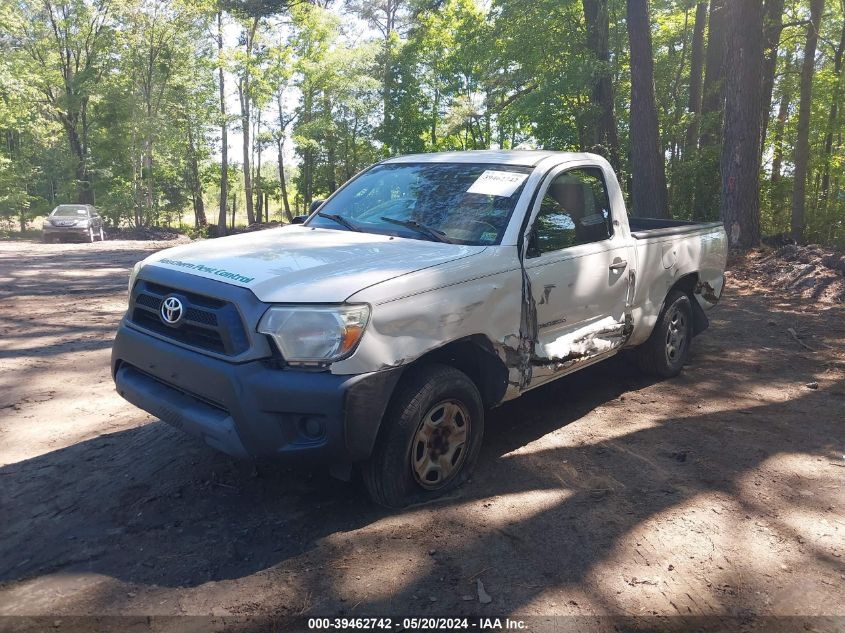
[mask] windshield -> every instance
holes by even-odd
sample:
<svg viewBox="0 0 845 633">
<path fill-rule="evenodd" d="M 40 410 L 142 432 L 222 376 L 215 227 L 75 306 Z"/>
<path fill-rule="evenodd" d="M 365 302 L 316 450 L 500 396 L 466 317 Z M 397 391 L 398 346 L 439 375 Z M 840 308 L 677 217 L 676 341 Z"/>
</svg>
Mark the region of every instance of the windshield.
<svg viewBox="0 0 845 633">
<path fill-rule="evenodd" d="M 366 232 L 471 245 L 485 245 L 498 244 L 502 238 L 512 213 L 532 168 L 506 165 L 452 163 L 395 163 L 375 166 L 346 185 L 308 221 L 308 226 L 344 230 L 355 229 Z M 327 215 L 336 215 L 340 218 L 332 219 Z"/>
<path fill-rule="evenodd" d="M 88 213 L 88 209 L 84 206 L 78 205 L 60 205 L 55 208 L 51 215 L 54 217 L 87 217 Z"/>
</svg>

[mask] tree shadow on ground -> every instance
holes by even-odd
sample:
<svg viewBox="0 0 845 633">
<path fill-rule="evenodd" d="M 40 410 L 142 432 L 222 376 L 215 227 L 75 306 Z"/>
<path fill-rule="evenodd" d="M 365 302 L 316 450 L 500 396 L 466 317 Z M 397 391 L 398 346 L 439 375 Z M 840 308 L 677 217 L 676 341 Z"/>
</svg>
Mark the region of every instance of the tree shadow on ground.
<svg viewBox="0 0 845 633">
<path fill-rule="evenodd" d="M 619 359 L 591 368 L 536 391 L 491 413 L 486 444 L 475 479 L 453 496 L 429 506 L 426 511 L 449 513 L 443 528 L 466 531 L 466 538 L 438 550 L 436 567 L 418 572 L 379 598 L 361 603 L 356 613 L 406 613 L 410 606 L 425 612 L 475 613 L 476 603 L 420 601 L 432 592 L 447 589 L 457 597 L 464 566 L 496 567 L 498 580 L 488 582 L 488 589 L 499 596 L 498 608 L 512 611 L 530 602 L 544 587 L 578 584 L 613 551 L 619 540 L 652 517 L 703 493 L 739 494 L 737 482 L 775 454 L 814 454 L 826 459 L 842 452 L 840 421 L 821 414 L 808 420 L 805 411 L 829 411 L 831 396 L 821 391 L 809 392 L 799 400 L 756 407 L 747 412 L 719 411 L 678 419 L 669 417 L 611 438 L 519 451 L 525 446 L 611 402 L 624 416 L 623 394 L 650 384 Z M 337 484 L 323 475 L 271 467 L 255 477 L 248 466 L 232 462 L 158 421 L 139 428 L 103 436 L 0 469 L 0 507 L 4 516 L 0 555 L 0 582 L 10 583 L 51 573 L 87 572 L 107 575 L 130 583 L 171 587 L 194 587 L 209 581 L 243 578 L 308 553 L 312 568 L 296 577 L 301 589 L 321 598 L 315 613 L 345 612 L 343 581 L 349 573 L 335 566 L 337 551 L 320 543 L 325 537 L 355 531 L 392 515 L 371 505 L 359 486 Z M 463 508 L 481 500 L 538 491 L 565 491 L 561 499 L 533 515 L 484 524 L 460 516 Z M 381 535 L 356 534 L 355 546 L 376 550 L 392 546 Z M 126 602 L 124 593 L 100 595 L 104 609 Z M 397 515 L 412 524 L 421 509 L 413 507 Z"/>
</svg>

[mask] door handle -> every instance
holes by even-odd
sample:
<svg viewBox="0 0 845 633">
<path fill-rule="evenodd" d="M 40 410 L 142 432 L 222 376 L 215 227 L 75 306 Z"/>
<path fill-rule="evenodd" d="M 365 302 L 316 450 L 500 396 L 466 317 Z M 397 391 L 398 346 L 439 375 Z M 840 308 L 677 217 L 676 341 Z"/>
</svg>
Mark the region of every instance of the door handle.
<svg viewBox="0 0 845 633">
<path fill-rule="evenodd" d="M 621 260 L 610 265 L 609 268 L 612 271 L 620 271 L 624 270 L 627 266 L 627 261 L 623 260 Z"/>
</svg>

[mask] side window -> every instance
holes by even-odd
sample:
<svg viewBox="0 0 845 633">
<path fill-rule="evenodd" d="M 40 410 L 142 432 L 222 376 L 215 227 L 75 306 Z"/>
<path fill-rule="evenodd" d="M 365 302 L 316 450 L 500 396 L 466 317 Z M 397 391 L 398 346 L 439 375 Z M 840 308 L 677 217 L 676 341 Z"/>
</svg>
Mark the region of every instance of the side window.
<svg viewBox="0 0 845 633">
<path fill-rule="evenodd" d="M 609 201 L 601 170 L 597 168 L 584 168 L 568 171 L 557 176 L 550 184 L 541 204 L 534 226 L 529 247 L 534 256 L 582 244 L 602 241 L 610 238 L 613 232 Z"/>
</svg>

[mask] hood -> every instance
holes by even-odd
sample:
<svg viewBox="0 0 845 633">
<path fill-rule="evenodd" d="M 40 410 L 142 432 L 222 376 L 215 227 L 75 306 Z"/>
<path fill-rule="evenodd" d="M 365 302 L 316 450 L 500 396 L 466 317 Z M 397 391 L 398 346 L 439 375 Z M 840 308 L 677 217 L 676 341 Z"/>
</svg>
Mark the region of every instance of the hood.
<svg viewBox="0 0 845 633">
<path fill-rule="evenodd" d="M 250 289 L 263 302 L 286 303 L 337 303 L 368 287 L 399 276 L 480 253 L 486 249 L 482 246 L 466 246 L 365 233 L 295 226 L 278 228 L 198 242 L 161 251 L 144 260 L 144 264 L 183 272 Z"/>
</svg>

